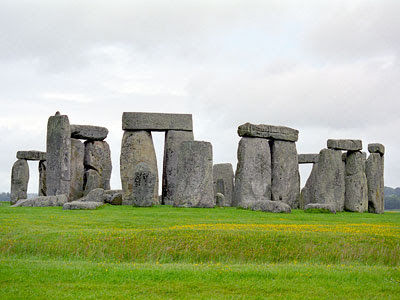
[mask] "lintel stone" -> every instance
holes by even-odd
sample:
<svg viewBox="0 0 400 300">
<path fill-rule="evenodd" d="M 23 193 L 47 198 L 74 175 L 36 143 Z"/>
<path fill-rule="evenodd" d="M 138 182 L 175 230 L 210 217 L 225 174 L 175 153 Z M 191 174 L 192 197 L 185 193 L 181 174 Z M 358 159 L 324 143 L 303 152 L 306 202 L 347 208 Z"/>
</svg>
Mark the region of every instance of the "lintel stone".
<svg viewBox="0 0 400 300">
<path fill-rule="evenodd" d="M 319 155 L 320 154 L 299 154 L 298 157 L 298 163 L 300 164 L 317 163 L 318 163 Z"/>
<path fill-rule="evenodd" d="M 330 149 L 340 150 L 349 151 L 357 151 L 362 150 L 362 142 L 361 140 L 347 139 L 339 139 L 337 140 L 333 139 L 329 139 L 327 142 L 327 147 Z"/>
<path fill-rule="evenodd" d="M 384 145 L 377 143 L 373 143 L 368 145 L 368 151 L 371 153 L 378 153 L 382 155 L 386 154 L 385 153 L 385 149 Z"/>
<path fill-rule="evenodd" d="M 138 130 L 155 131 L 180 130 L 183 131 L 192 131 L 193 129 L 192 114 L 174 114 L 154 113 L 132 112 L 124 112 L 122 118 L 122 129 L 126 131 L 136 131 Z"/>
<path fill-rule="evenodd" d="M 34 161 L 45 161 L 46 159 L 46 152 L 39 151 L 33 150 L 29 150 L 27 151 L 18 151 L 16 155 L 17 159 L 22 159 Z"/>
<path fill-rule="evenodd" d="M 298 140 L 299 131 L 288 127 L 280 126 L 267 125 L 263 124 L 257 125 L 249 123 L 242 124 L 238 128 L 238 135 L 241 137 L 250 137 L 263 138 L 275 140 L 279 140 L 295 142 Z"/>
<path fill-rule="evenodd" d="M 104 127 L 87 125 L 70 125 L 71 133 L 71 137 L 76 139 L 80 139 L 96 141 L 101 141 L 105 139 L 107 137 L 108 133 L 108 129 Z"/>
</svg>

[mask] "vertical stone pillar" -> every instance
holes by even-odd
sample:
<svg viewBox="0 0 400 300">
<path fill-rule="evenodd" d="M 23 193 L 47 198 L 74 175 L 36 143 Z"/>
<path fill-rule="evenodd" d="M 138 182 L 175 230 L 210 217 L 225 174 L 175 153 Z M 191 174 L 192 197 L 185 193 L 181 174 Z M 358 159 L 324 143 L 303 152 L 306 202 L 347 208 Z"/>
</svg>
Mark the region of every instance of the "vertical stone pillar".
<svg viewBox="0 0 400 300">
<path fill-rule="evenodd" d="M 38 195 L 41 196 L 45 196 L 47 195 L 46 180 L 46 174 L 47 164 L 46 160 L 40 160 L 39 163 L 38 167 L 39 173 L 39 190 Z"/>
<path fill-rule="evenodd" d="M 172 205 L 174 196 L 176 192 L 177 169 L 178 163 L 178 158 L 180 146 L 183 141 L 193 141 L 194 137 L 192 131 L 186 131 L 168 130 L 165 134 L 164 156 L 163 163 L 162 191 L 162 204 Z"/>
<path fill-rule="evenodd" d="M 299 205 L 301 209 L 304 209 L 307 204 L 313 203 L 317 203 L 317 201 L 315 197 L 315 186 L 317 181 L 318 167 L 318 163 L 314 163 L 309 177 L 305 185 L 301 191 L 300 200 L 300 201 Z"/>
<path fill-rule="evenodd" d="M 363 212 L 367 211 L 368 207 L 368 199 L 367 180 L 365 172 L 365 154 L 358 151 L 348 151 L 346 156 L 345 173 L 346 171 L 345 184 L 345 200 L 344 209 L 348 211 L 357 212 Z"/>
<path fill-rule="evenodd" d="M 368 149 L 371 154 L 369 156 L 366 162 L 366 172 L 368 187 L 368 211 L 372 213 L 384 213 L 384 157 L 385 149 L 383 145 L 379 144 L 369 144 Z"/>
<path fill-rule="evenodd" d="M 271 155 L 270 146 L 268 140 L 263 138 L 256 138 L 242 137 L 239 143 L 238 150 L 238 162 L 235 177 L 235 185 L 234 202 L 232 206 L 246 206 L 246 202 L 271 200 Z"/>
<path fill-rule="evenodd" d="M 174 197 L 174 206 L 179 207 L 206 207 L 210 208 L 215 206 L 215 201 L 213 193 L 213 156 L 211 143 L 199 141 L 187 141 L 181 143 L 178 159 L 177 180 L 176 193 Z"/>
<path fill-rule="evenodd" d="M 49 117 L 47 128 L 47 145 L 46 149 L 47 157 L 47 172 L 46 177 L 47 195 L 52 196 L 62 194 L 69 195 L 70 187 L 70 172 L 71 150 L 71 137 L 70 126 L 68 116 L 56 114 L 57 115 Z"/>
<path fill-rule="evenodd" d="M 156 156 L 151 133 L 147 131 L 125 131 L 122 140 L 120 162 L 120 171 L 123 194 L 122 205 L 145 206 L 151 206 L 158 203 L 158 173 Z"/>
<path fill-rule="evenodd" d="M 79 139 L 71 138 L 71 178 L 69 198 L 71 200 L 75 200 L 83 197 L 84 179 L 84 175 L 85 171 L 84 166 L 84 161 L 85 147 L 83 143 Z"/>
<path fill-rule="evenodd" d="M 214 197 L 216 197 L 218 192 L 219 193 L 225 196 L 220 198 L 222 201 L 216 205 L 221 206 L 232 206 L 234 187 L 234 174 L 232 164 L 228 163 L 223 164 L 215 164 L 213 167 L 213 175 Z"/>
<path fill-rule="evenodd" d="M 300 179 L 298 161 L 298 156 L 295 142 L 279 140 L 273 140 L 271 143 L 271 159 L 272 179 L 271 183 L 272 199 L 274 201 L 281 201 L 289 205 L 292 209 L 299 207 L 300 189 Z"/>
<path fill-rule="evenodd" d="M 18 159 L 14 164 L 12 168 L 11 181 L 11 202 L 10 200 L 11 205 L 15 204 L 18 200 L 23 199 L 27 199 L 27 191 L 29 179 L 29 165 L 25 159 Z"/>
</svg>

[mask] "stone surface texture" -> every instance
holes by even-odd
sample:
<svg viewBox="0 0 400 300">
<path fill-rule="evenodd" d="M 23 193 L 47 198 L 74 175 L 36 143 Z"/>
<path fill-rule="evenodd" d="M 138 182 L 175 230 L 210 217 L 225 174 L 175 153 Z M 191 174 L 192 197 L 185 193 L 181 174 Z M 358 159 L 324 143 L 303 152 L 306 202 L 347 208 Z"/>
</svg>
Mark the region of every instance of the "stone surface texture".
<svg viewBox="0 0 400 300">
<path fill-rule="evenodd" d="M 280 201 L 262 200 L 258 200 L 256 201 L 246 201 L 241 203 L 241 207 L 246 209 L 250 209 L 256 211 L 260 211 L 278 213 L 291 213 L 291 209 L 289 205 L 285 203 Z"/>
<path fill-rule="evenodd" d="M 71 132 L 71 137 L 77 139 L 81 139 L 95 141 L 101 141 L 105 139 L 107 137 L 108 133 L 108 129 L 104 127 L 87 125 L 78 125 L 72 124 L 71 126 L 70 124 Z"/>
<path fill-rule="evenodd" d="M 344 211 L 345 191 L 345 164 L 342 159 L 342 153 L 340 150 L 326 149 L 322 149 L 319 155 L 319 161 L 317 171 L 315 189 L 315 202 L 325 204 L 334 204 L 336 211 Z"/>
<path fill-rule="evenodd" d="M 366 171 L 368 191 L 368 211 L 372 213 L 377 213 L 379 214 L 384 212 L 384 157 L 378 153 L 371 153 L 368 158 L 366 162 Z"/>
<path fill-rule="evenodd" d="M 62 206 L 66 203 L 68 202 L 68 197 L 63 194 L 59 194 L 61 195 L 51 196 L 40 196 L 35 198 L 19 200 L 16 204 L 13 205 L 13 207 L 45 207 Z"/>
<path fill-rule="evenodd" d="M 181 143 L 178 159 L 177 179 L 176 194 L 174 198 L 174 206 L 179 207 L 215 207 L 215 200 L 213 190 L 213 155 L 211 143 L 200 141 L 186 141 Z"/>
<path fill-rule="evenodd" d="M 92 190 L 85 196 L 77 200 L 84 202 L 100 202 L 104 203 L 106 201 L 107 197 L 105 193 L 105 190 L 101 188 L 96 188 Z"/>
<path fill-rule="evenodd" d="M 378 154 L 384 155 L 385 153 L 385 146 L 383 144 L 377 143 L 373 143 L 368 145 L 368 151 L 371 153 L 380 153 Z"/>
<path fill-rule="evenodd" d="M 57 115 L 49 117 L 47 128 L 47 143 L 46 148 L 47 170 L 46 183 L 47 191 L 47 195 L 52 196 L 62 194 L 69 195 L 70 185 L 70 167 L 71 149 L 70 126 L 68 118 L 66 115 Z"/>
<path fill-rule="evenodd" d="M 314 163 L 309 177 L 307 180 L 305 185 L 301 191 L 300 200 L 299 205 L 300 209 L 304 209 L 304 207 L 308 204 L 312 203 L 316 203 L 315 194 L 315 190 L 317 179 L 318 173 L 317 168 L 318 170 L 318 163 Z"/>
<path fill-rule="evenodd" d="M 263 124 L 257 125 L 249 123 L 242 124 L 238 128 L 238 135 L 241 137 L 246 137 L 265 138 L 269 139 L 296 142 L 298 139 L 298 134 L 299 134 L 298 130 L 293 129 L 288 127 L 280 126 L 267 125 Z"/>
<path fill-rule="evenodd" d="M 327 147 L 330 149 L 340 150 L 349 151 L 358 151 L 362 150 L 362 141 L 360 140 L 346 139 L 341 139 L 337 140 L 333 139 L 329 139 L 327 142 Z"/>
<path fill-rule="evenodd" d="M 285 141 L 275 140 L 271 142 L 271 169 L 272 179 L 271 183 L 272 201 L 281 201 L 288 204 L 292 208 L 299 208 L 300 188 L 300 178 L 298 162 L 298 156 L 295 143 Z"/>
<path fill-rule="evenodd" d="M 107 190 L 104 192 L 105 198 L 105 202 L 110 204 L 113 205 L 122 205 L 122 197 L 123 191 L 121 190 Z"/>
<path fill-rule="evenodd" d="M 261 138 L 254 138 L 242 137 L 239 143 L 237 156 L 238 158 L 238 162 L 235 176 L 234 199 L 232 206 L 241 206 L 241 203 L 246 201 L 271 200 L 271 152 L 268 140 Z"/>
<path fill-rule="evenodd" d="M 63 210 L 93 210 L 104 205 L 104 203 L 102 202 L 97 202 L 81 201 L 77 200 L 75 201 L 69 202 L 64 204 L 63 206 Z"/>
<path fill-rule="evenodd" d="M 42 161 L 46 160 L 46 152 L 39 151 L 33 150 L 29 150 L 27 151 L 18 151 L 16 155 L 17 159 L 22 159 L 36 161 Z"/>
<path fill-rule="evenodd" d="M 127 131 L 134 130 L 143 131 L 141 130 L 150 131 L 164 131 L 171 130 L 192 131 L 193 129 L 192 114 L 173 114 L 153 113 L 131 112 L 124 112 L 122 119 L 122 129 Z"/>
<path fill-rule="evenodd" d="M 319 154 L 299 154 L 298 157 L 298 163 L 301 164 L 318 163 Z"/>
<path fill-rule="evenodd" d="M 224 206 L 225 201 L 225 197 L 224 195 L 220 193 L 216 193 L 215 196 L 215 200 L 217 208 L 218 207 L 224 207 L 225 205 Z"/>
<path fill-rule="evenodd" d="M 233 168 L 232 164 L 228 163 L 224 163 L 222 164 L 215 164 L 213 167 L 213 180 L 214 194 L 216 196 L 218 192 L 224 195 L 224 201 L 220 206 L 232 206 L 233 197 L 234 189 L 234 175 Z"/>
<path fill-rule="evenodd" d="M 158 173 L 156 156 L 151 133 L 147 131 L 125 131 L 122 142 L 120 161 L 120 174 L 123 192 L 122 205 L 145 206 L 151 206 L 158 203 Z"/>
<path fill-rule="evenodd" d="M 178 157 L 181 143 L 185 141 L 193 141 L 194 137 L 192 131 L 182 131 L 170 130 L 165 133 L 164 155 L 163 164 L 162 187 L 162 204 L 173 205 L 173 199 L 176 192 L 177 169 L 178 165 Z"/>
<path fill-rule="evenodd" d="M 27 191 L 29 179 L 29 166 L 26 160 L 22 159 L 18 159 L 14 164 L 12 168 L 11 181 L 10 204 L 15 204 L 18 200 L 27 198 Z"/>
<path fill-rule="evenodd" d="M 310 203 L 306 205 L 304 209 L 305 209 L 305 211 L 319 210 L 328 211 L 331 213 L 336 214 L 335 204 L 328 204 L 314 203 Z"/>
<path fill-rule="evenodd" d="M 45 196 L 47 195 L 46 180 L 46 175 L 47 163 L 44 159 L 44 161 L 39 161 L 38 167 L 39 175 L 39 188 L 38 195 L 41 196 Z"/>
<path fill-rule="evenodd" d="M 70 201 L 81 198 L 83 196 L 84 184 L 84 176 L 85 172 L 84 163 L 85 145 L 78 139 L 71 138 L 71 175 L 70 188 L 69 197 Z"/>
</svg>

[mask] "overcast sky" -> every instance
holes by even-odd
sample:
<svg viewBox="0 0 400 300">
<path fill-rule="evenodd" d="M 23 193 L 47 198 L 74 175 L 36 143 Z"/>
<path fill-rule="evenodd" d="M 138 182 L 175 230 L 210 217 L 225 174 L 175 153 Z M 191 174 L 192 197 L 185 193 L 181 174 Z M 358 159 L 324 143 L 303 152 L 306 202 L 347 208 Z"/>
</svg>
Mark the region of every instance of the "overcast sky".
<svg viewBox="0 0 400 300">
<path fill-rule="evenodd" d="M 71 123 L 106 126 L 110 132 L 107 140 L 111 146 L 113 165 L 112 188 L 120 188 L 119 159 L 122 134 L 121 118 L 124 111 L 193 113 L 195 139 L 213 142 L 214 163 L 231 162 L 236 168 L 237 126 L 246 122 L 289 126 L 300 130 L 298 153 L 317 153 L 325 147 L 327 138 L 358 138 L 363 140 L 365 150 L 370 142 L 380 142 L 386 145 L 385 184 L 394 187 L 400 186 L 400 69 L 400 1 L 348 1 L 283 1 L 219 0 L 205 1 L 130 1 L 40 0 L 34 1 L 0 0 L 0 191 L 10 191 L 11 168 L 17 151 L 32 149 L 45 150 L 47 118 L 57 111 L 68 115 Z M 38 192 L 37 163 L 31 163 L 29 192 Z M 160 171 L 162 170 L 163 134 L 157 132 L 154 136 Z M 301 166 L 302 185 L 307 178 L 310 167 Z"/>
</svg>

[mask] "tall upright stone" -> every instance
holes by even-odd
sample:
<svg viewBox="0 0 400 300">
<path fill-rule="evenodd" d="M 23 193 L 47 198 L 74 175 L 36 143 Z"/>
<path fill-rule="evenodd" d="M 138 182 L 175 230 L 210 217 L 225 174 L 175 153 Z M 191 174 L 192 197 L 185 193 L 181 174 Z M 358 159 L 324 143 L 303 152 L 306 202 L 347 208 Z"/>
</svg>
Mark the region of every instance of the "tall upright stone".
<svg viewBox="0 0 400 300">
<path fill-rule="evenodd" d="M 85 146 L 79 139 L 71 138 L 71 178 L 69 198 L 71 201 L 83 197 L 84 181 L 85 168 L 84 167 L 84 162 Z"/>
<path fill-rule="evenodd" d="M 18 200 L 27 198 L 27 191 L 29 179 L 29 167 L 27 161 L 24 159 L 18 159 L 14 164 L 12 168 L 11 181 L 11 196 L 10 194 L 11 199 L 10 201 L 11 205 L 15 204 Z"/>
<path fill-rule="evenodd" d="M 165 132 L 164 157 L 163 166 L 162 189 L 162 204 L 173 205 L 173 200 L 176 192 L 178 159 L 180 148 L 181 143 L 185 141 L 193 141 L 194 137 L 192 131 L 185 131 L 169 130 Z"/>
<path fill-rule="evenodd" d="M 145 206 L 151 206 L 158 203 L 158 173 L 156 156 L 151 133 L 147 131 L 125 131 L 123 136 L 121 149 L 120 164 L 120 171 L 123 194 L 122 205 Z"/>
<path fill-rule="evenodd" d="M 174 206 L 179 207 L 215 207 L 215 201 L 213 193 L 213 161 L 212 146 L 210 142 L 194 141 L 186 141 L 181 143 L 178 159 L 177 180 L 176 193 L 174 197 Z"/>
<path fill-rule="evenodd" d="M 224 163 L 222 164 L 215 164 L 213 167 L 213 177 L 214 195 L 215 198 L 218 193 L 224 195 L 224 196 L 218 205 L 221 206 L 232 206 L 234 187 L 234 174 L 232 164 L 228 163 Z"/>
<path fill-rule="evenodd" d="M 56 114 L 57 115 L 49 117 L 47 128 L 47 144 L 46 148 L 47 166 L 47 174 L 46 178 L 47 194 L 49 196 L 64 194 L 69 195 L 70 185 L 70 167 L 71 149 L 70 126 L 68 116 Z"/>
<path fill-rule="evenodd" d="M 315 189 L 317 180 L 318 172 L 318 163 L 314 163 L 310 174 L 308 179 L 307 180 L 305 185 L 301 191 L 299 207 L 303 209 L 309 204 L 313 203 L 317 203 L 317 201 L 315 197 Z"/>
<path fill-rule="evenodd" d="M 234 197 L 233 206 L 247 206 L 248 202 L 271 200 L 271 152 L 268 140 L 264 138 L 260 138 L 242 137 L 239 143 L 237 156 L 238 158 L 238 162 L 235 177 Z"/>
<path fill-rule="evenodd" d="M 372 213 L 377 213 L 379 214 L 384 212 L 384 155 L 378 152 L 370 154 L 366 162 L 366 172 L 368 188 L 368 211 Z"/>
<path fill-rule="evenodd" d="M 295 143 L 281 140 L 272 140 L 271 145 L 272 179 L 271 183 L 272 201 L 281 201 L 287 204 L 292 208 L 299 208 L 300 188 L 300 178 L 298 162 L 298 155 Z"/>
<path fill-rule="evenodd" d="M 348 151 L 346 157 L 346 161 L 345 170 L 346 174 L 345 181 L 345 202 L 344 209 L 348 211 L 357 212 L 363 212 L 367 211 L 368 207 L 367 180 L 365 172 L 365 158 L 364 154 L 359 151 Z"/>
<path fill-rule="evenodd" d="M 43 160 L 39 161 L 38 169 L 39 173 L 39 190 L 38 195 L 41 196 L 47 196 L 46 178 L 46 174 L 47 164 L 46 160 Z"/>
<path fill-rule="evenodd" d="M 317 172 L 317 178 L 315 186 L 315 195 L 316 203 L 327 204 L 334 204 L 336 211 L 344 211 L 345 191 L 345 164 L 342 158 L 342 150 L 324 149 L 320 151 Z"/>
</svg>

